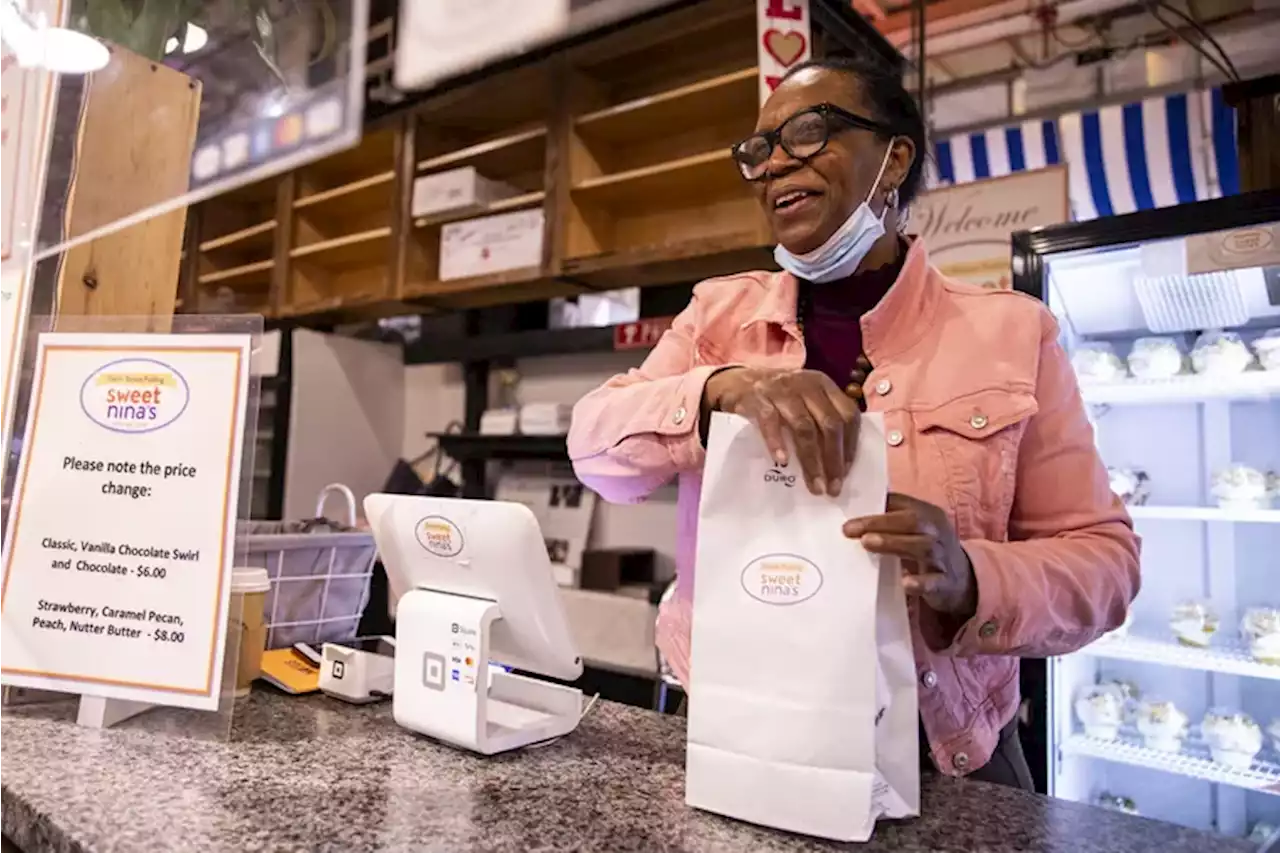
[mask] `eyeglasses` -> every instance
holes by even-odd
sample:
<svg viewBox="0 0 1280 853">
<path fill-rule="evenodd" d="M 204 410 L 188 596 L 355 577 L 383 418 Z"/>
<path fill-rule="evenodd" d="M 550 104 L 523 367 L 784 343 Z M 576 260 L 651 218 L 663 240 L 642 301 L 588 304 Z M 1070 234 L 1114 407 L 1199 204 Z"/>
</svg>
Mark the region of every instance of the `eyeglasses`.
<svg viewBox="0 0 1280 853">
<path fill-rule="evenodd" d="M 892 134 L 892 129 L 883 123 L 863 117 L 831 104 L 824 103 L 800 111 L 792 115 L 774 130 L 757 133 L 736 144 L 732 149 L 732 155 L 745 180 L 754 181 L 763 179 L 768 169 L 768 163 L 776 146 L 780 145 L 787 154 L 796 160 L 807 161 L 824 149 L 833 133 L 852 128 Z"/>
</svg>

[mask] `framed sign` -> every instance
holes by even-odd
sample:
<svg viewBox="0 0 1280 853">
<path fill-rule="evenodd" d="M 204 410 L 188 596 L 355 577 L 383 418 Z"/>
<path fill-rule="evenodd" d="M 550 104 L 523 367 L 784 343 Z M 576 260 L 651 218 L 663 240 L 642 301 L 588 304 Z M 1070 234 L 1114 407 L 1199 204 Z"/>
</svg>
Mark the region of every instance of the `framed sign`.
<svg viewBox="0 0 1280 853">
<path fill-rule="evenodd" d="M 30 409 L 8 523 L 0 600 L 4 684 L 206 710 L 219 709 L 249 385 L 250 335 L 53 334 L 39 336 Z"/>
<path fill-rule="evenodd" d="M 932 262 L 945 276 L 989 288 L 1009 289 L 1012 285 L 1011 234 L 1018 231 L 1066 222 L 1070 219 L 1067 172 L 1064 165 L 1039 170 L 1019 172 L 1003 177 L 967 183 L 926 193 L 911 204 L 907 232 L 924 238 Z"/>
<path fill-rule="evenodd" d="M 779 84 L 789 69 L 809 59 L 812 54 L 811 16 L 809 0 L 757 0 L 757 43 L 760 91 L 760 100 L 762 104 Z"/>
</svg>

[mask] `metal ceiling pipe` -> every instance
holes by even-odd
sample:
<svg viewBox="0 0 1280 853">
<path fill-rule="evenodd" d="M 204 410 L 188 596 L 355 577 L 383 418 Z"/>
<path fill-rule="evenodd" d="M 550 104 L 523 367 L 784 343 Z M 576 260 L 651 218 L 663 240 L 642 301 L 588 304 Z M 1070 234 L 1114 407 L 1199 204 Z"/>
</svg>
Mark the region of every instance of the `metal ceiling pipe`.
<svg viewBox="0 0 1280 853">
<path fill-rule="evenodd" d="M 1026 11 L 986 23 L 931 36 L 930 43 L 933 56 L 939 56 L 1015 37 L 1039 33 L 1043 26 L 1028 3 L 1018 3 Z M 1069 0 L 1056 6 L 1058 25 L 1068 25 L 1075 21 L 1132 6 L 1134 0 Z M 910 43 L 913 34 L 909 30 L 890 33 L 887 37 L 890 42 L 899 48 Z"/>
</svg>

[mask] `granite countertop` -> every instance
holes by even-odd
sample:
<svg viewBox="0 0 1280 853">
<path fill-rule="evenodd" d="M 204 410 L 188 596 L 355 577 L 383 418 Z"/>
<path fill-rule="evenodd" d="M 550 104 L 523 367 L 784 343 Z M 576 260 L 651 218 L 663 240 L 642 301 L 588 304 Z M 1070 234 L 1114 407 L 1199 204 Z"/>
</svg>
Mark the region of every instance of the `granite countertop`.
<svg viewBox="0 0 1280 853">
<path fill-rule="evenodd" d="M 923 782 L 921 819 L 880 824 L 871 843 L 844 847 L 764 829 L 689 809 L 683 802 L 684 720 L 602 702 L 570 737 L 541 748 L 486 759 L 445 747 L 396 727 L 387 704 L 357 708 L 322 696 L 288 697 L 262 689 L 239 705 L 231 743 L 192 740 L 154 731 L 179 711 L 154 711 L 107 732 L 76 727 L 70 704 L 8 709 L 3 720 L 3 834 L 25 851 L 260 851 L 266 850 L 613 851 L 808 851 L 842 849 L 865 851 L 976 851 L 1222 853 L 1253 851 L 1250 845 L 1162 823 L 974 782 L 932 777 Z"/>
</svg>

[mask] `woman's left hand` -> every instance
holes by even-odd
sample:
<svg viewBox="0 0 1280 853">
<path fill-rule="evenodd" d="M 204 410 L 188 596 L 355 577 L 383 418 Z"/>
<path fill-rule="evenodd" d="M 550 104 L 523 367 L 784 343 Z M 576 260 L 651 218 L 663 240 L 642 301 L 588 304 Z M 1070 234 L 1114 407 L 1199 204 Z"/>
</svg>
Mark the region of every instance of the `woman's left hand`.
<svg viewBox="0 0 1280 853">
<path fill-rule="evenodd" d="M 848 538 L 859 539 L 868 552 L 897 556 L 902 560 L 904 589 L 907 594 L 921 597 L 927 606 L 937 612 L 968 618 L 977 610 L 977 585 L 972 566 L 945 512 L 938 507 L 906 495 L 890 492 L 887 499 L 887 511 L 883 514 L 851 519 L 844 524 L 843 531 Z"/>
</svg>

